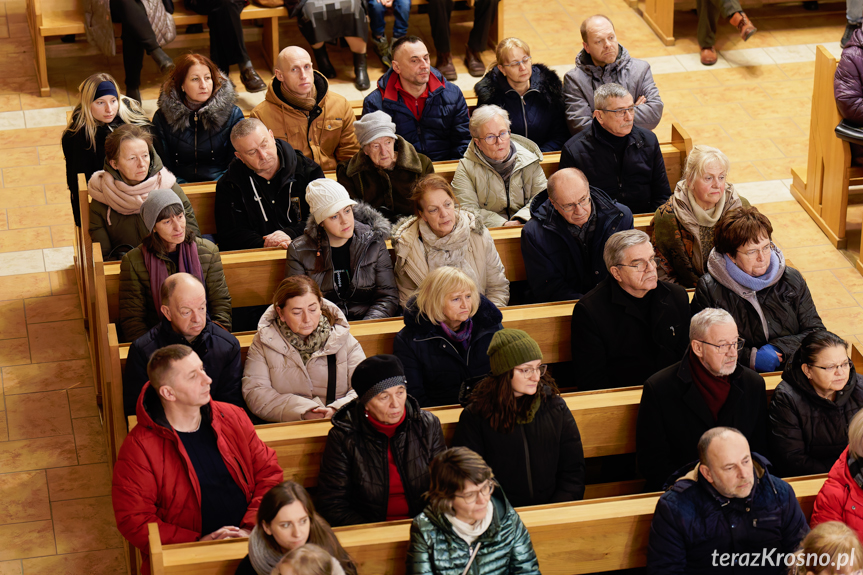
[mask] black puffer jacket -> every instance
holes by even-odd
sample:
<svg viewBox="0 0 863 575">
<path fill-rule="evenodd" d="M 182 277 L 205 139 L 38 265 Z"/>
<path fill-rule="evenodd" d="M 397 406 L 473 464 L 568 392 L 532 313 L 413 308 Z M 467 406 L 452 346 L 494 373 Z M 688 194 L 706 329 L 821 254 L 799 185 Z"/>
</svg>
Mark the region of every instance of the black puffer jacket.
<svg viewBox="0 0 863 575">
<path fill-rule="evenodd" d="M 460 384 L 468 379 L 487 375 L 491 371 L 487 352 L 493 335 L 502 328 L 502 314 L 493 303 L 481 295 L 478 310 L 472 318 L 472 329 L 469 349 L 465 350 L 447 338 L 440 327 L 433 325 L 428 318 L 420 314 L 415 305 L 416 296 L 408 300 L 404 317 L 405 326 L 395 337 L 393 352 L 402 362 L 407 380 L 408 392 L 424 407 L 458 404 Z"/>
<path fill-rule="evenodd" d="M 435 415 L 421 409 L 415 399 L 408 395 L 404 420 L 389 443 L 386 436 L 372 427 L 366 418 L 364 406 L 355 400 L 341 408 L 333 417 L 321 463 L 317 493 L 317 510 L 334 526 L 379 522 L 386 520 L 389 490 L 388 451 L 390 445 L 403 484 L 411 518 L 417 516 L 424 508 L 423 495 L 429 488 L 429 464 L 436 455 L 446 449 L 440 422 Z"/>
<path fill-rule="evenodd" d="M 322 231 L 321 247 L 318 247 L 318 226 L 313 216 L 309 216 L 304 234 L 292 242 L 288 250 L 285 277 L 297 275 L 308 275 L 319 285 L 326 299 L 336 304 L 350 321 L 393 317 L 398 310 L 398 291 L 394 276 L 391 257 L 385 244 L 391 233 L 391 223 L 374 209 L 361 202 L 353 206 L 355 223 L 350 249 L 350 275 L 352 292 L 348 298 L 342 299 L 336 290 L 333 277 L 334 273 L 327 235 Z M 314 272 L 319 248 L 324 259 L 323 272 Z"/>
<path fill-rule="evenodd" d="M 546 394 L 538 409 L 528 422 L 518 425 L 509 433 L 498 432 L 490 424 L 488 419 L 479 418 L 469 406 L 462 411 L 452 442 L 453 446 L 465 446 L 480 454 L 493 471 L 514 507 L 580 500 L 584 498 L 585 468 L 582 443 L 579 431 L 570 409 L 560 395 L 553 395 L 549 387 L 544 385 L 539 393 Z M 533 400 L 540 400 L 536 394 Z"/>
<path fill-rule="evenodd" d="M 830 401 L 818 395 L 800 367 L 802 361 L 798 350 L 783 372 L 783 380 L 776 388 L 769 409 L 771 429 L 769 435 L 771 458 L 779 476 L 797 476 L 827 473 L 848 445 L 848 426 L 852 418 L 863 406 L 863 377 L 857 374 L 852 363 L 848 381 L 842 390 L 836 392 L 834 400 Z"/>
<path fill-rule="evenodd" d="M 569 137 L 569 132 L 567 127 L 562 82 L 558 74 L 543 64 L 533 64 L 529 90 L 522 97 L 510 86 L 505 75 L 496 67 L 488 73 L 474 87 L 477 98 L 477 107 L 485 105 L 496 105 L 506 110 L 510 116 L 512 133 L 520 135 L 536 143 L 542 152 L 559 151 Z"/>
<path fill-rule="evenodd" d="M 230 132 L 234 125 L 243 119 L 243 111 L 235 105 L 237 94 L 230 79 L 222 73 L 221 86 L 199 110 L 193 111 L 186 106 L 177 86 L 172 83 L 163 87 L 158 100 L 159 107 L 153 118 L 156 136 L 161 141 L 164 153 L 162 157 L 166 167 L 179 178 L 188 182 L 215 181 L 223 174 L 234 157 L 234 149 L 230 140 Z"/>
<path fill-rule="evenodd" d="M 708 272 L 699 279 L 691 306 L 693 315 L 706 308 L 721 308 L 729 312 L 736 322 L 739 336 L 745 339 L 745 348 L 738 354 L 738 362 L 754 370 L 756 350 L 767 344 L 774 345 L 783 355 L 783 367 L 798 348 L 804 337 L 812 331 L 825 329 L 814 303 L 804 278 L 796 269 L 785 267 L 784 255 L 776 250 L 783 270 L 775 284 L 754 293 L 733 281 L 727 272 L 724 256 L 712 250 L 708 259 L 707 266 Z M 766 333 L 762 318 L 755 306 L 756 301 L 764 315 L 768 333 Z"/>
</svg>

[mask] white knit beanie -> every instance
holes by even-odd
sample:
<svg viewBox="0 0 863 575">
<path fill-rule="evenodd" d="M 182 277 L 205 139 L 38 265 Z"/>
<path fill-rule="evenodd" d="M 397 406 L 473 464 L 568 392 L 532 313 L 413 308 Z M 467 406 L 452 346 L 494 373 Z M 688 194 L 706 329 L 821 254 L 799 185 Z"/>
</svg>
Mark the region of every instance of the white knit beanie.
<svg viewBox="0 0 863 575">
<path fill-rule="evenodd" d="M 381 137 L 390 137 L 396 140 L 396 126 L 389 115 L 382 111 L 376 111 L 376 112 L 365 114 L 358 120 L 354 122 L 354 130 L 360 146 L 364 146 Z"/>
<path fill-rule="evenodd" d="M 325 219 L 333 215 L 347 206 L 357 204 L 357 202 L 351 199 L 347 191 L 342 185 L 335 181 L 327 178 L 320 178 L 309 183 L 306 189 L 306 200 L 315 219 L 316 223 L 320 224 Z"/>
</svg>

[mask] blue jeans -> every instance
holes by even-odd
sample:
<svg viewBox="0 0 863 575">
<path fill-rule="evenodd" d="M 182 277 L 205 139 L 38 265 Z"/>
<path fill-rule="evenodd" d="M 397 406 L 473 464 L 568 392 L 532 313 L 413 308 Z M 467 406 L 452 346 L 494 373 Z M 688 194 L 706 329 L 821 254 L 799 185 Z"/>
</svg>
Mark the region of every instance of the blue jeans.
<svg viewBox="0 0 863 575">
<path fill-rule="evenodd" d="M 848 22 L 852 24 L 860 24 L 863 20 L 863 0 L 846 0 L 846 17 Z"/>
<path fill-rule="evenodd" d="M 398 38 L 406 35 L 408 28 L 408 22 L 411 6 L 411 0 L 393 0 L 392 8 L 395 16 L 395 20 L 393 28 L 393 38 Z M 386 9 L 379 0 L 368 0 L 368 8 L 371 30 L 374 38 L 376 39 L 385 37 L 385 23 L 384 16 Z"/>
</svg>

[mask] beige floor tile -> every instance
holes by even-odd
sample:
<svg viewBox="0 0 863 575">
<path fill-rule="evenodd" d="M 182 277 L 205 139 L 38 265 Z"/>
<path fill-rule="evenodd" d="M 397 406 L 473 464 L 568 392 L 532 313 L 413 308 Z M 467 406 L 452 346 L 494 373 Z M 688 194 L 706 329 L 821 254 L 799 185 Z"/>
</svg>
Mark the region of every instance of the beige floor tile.
<svg viewBox="0 0 863 575">
<path fill-rule="evenodd" d="M 13 189 L 0 189 L 0 206 L 9 208 L 14 207 L 38 206 L 46 204 L 45 197 L 44 186 L 23 186 Z"/>
<path fill-rule="evenodd" d="M 64 126 L 50 126 L 52 127 L 34 128 L 27 128 L 15 130 L 0 131 L 0 149 L 18 148 L 22 142 L 27 142 L 28 146 L 53 145 L 60 141 Z M 2 80 L 0 80 L 0 90 L 2 90 Z"/>
<path fill-rule="evenodd" d="M 29 340 L 26 338 L 17 338 L 15 339 L 4 340 L 2 345 L 0 345 L 0 366 L 13 366 L 31 363 L 30 362 Z"/>
<path fill-rule="evenodd" d="M 815 272 L 807 272 L 803 274 L 811 293 L 817 309 L 821 312 L 829 309 L 853 307 L 857 303 L 852 295 L 834 275 L 828 270 Z"/>
<path fill-rule="evenodd" d="M 722 148 L 731 161 L 752 161 L 753 163 L 759 160 L 764 160 L 776 158 L 783 158 L 783 154 L 771 140 L 764 139 L 762 140 L 749 140 L 734 142 L 733 145 L 730 141 Z M 782 179 L 780 178 L 771 178 L 774 179 Z"/>
<path fill-rule="evenodd" d="M 50 248 L 54 246 L 51 234 L 51 229 L 46 227 L 9 230 L 0 232 L 0 253 L 19 252 L 27 250 Z"/>
<path fill-rule="evenodd" d="M 664 105 L 674 110 L 675 114 L 679 113 L 682 109 L 702 106 L 699 101 L 690 90 L 672 90 L 668 91 L 663 91 L 660 95 L 663 101 Z"/>
<path fill-rule="evenodd" d="M 0 112 L 15 111 L 21 110 L 20 96 L 17 94 L 8 94 L 6 95 L 0 95 Z"/>
<path fill-rule="evenodd" d="M 793 263 L 796 268 L 802 272 L 853 267 L 837 250 L 829 250 L 822 246 L 814 246 L 812 247 L 804 247 L 785 249 L 783 247 L 783 252 L 788 259 Z"/>
<path fill-rule="evenodd" d="M 789 213 L 804 213 L 797 200 L 792 201 L 778 202 L 773 202 L 755 205 L 762 213 L 772 217 L 772 214 Z"/>
<path fill-rule="evenodd" d="M 743 102 L 740 104 L 743 108 L 752 118 L 757 120 L 786 117 L 792 114 L 798 114 L 803 110 L 811 110 L 811 102 L 809 98 L 796 98 L 784 99 L 780 101 L 771 101 L 765 98 L 763 101 Z"/>
<path fill-rule="evenodd" d="M 95 389 L 92 387 L 78 388 L 67 390 L 69 401 L 71 414 L 72 418 L 91 417 L 98 417 L 99 413 L 96 401 Z"/>
<path fill-rule="evenodd" d="M 62 150 L 62 148 L 59 144 L 54 146 L 42 146 L 38 148 L 39 161 L 40 165 L 53 164 L 65 164 L 65 159 Z"/>
<path fill-rule="evenodd" d="M 33 363 L 39 363 L 49 361 L 62 361 L 76 359 L 82 359 L 88 356 L 88 346 L 83 321 L 79 320 L 61 321 L 38 324 L 31 324 L 28 329 L 32 359 Z M 59 338 L 58 334 L 63 334 Z"/>
<path fill-rule="evenodd" d="M 718 105 L 708 107 L 697 107 L 682 109 L 674 109 L 673 112 L 678 121 L 686 128 L 692 125 L 707 124 L 715 124 L 717 119 L 730 118 L 741 118 L 746 116 L 739 103 Z"/>
<path fill-rule="evenodd" d="M 827 329 L 841 336 L 848 335 L 852 335 L 860 332 L 860 326 L 863 325 L 863 308 L 859 307 L 847 308 L 828 310 L 819 313 L 826 328 Z"/>
<path fill-rule="evenodd" d="M 59 107 L 74 105 L 75 95 L 70 99 L 70 94 L 66 89 L 52 86 L 50 97 L 43 97 L 36 93 L 21 93 L 20 97 L 23 110 L 32 110 Z"/>
<path fill-rule="evenodd" d="M 55 554 L 55 545 L 52 521 L 48 520 L 0 526 L 0 540 L 4 542 L 0 549 L 0 560 L 17 559 Z"/>
<path fill-rule="evenodd" d="M 720 81 L 714 74 L 707 70 L 684 73 L 664 74 L 654 75 L 655 82 L 660 91 L 660 96 L 664 99 L 664 92 L 670 90 L 689 90 L 695 88 L 700 88 L 715 87 L 721 85 Z"/>
<path fill-rule="evenodd" d="M 53 556 L 28 559 L 23 560 L 24 575 L 55 575 L 61 573 L 72 575 L 122 575 L 126 572 L 124 551 L 120 549 L 106 549 L 108 550 L 57 555 Z"/>
<path fill-rule="evenodd" d="M 2 411 L 0 414 L 0 442 L 4 442 L 8 441 L 8 431 L 6 411 Z"/>
<path fill-rule="evenodd" d="M 18 148 L 5 153 L 0 159 L 0 168 L 27 166 L 34 166 L 39 164 L 39 158 L 37 148 Z"/>
<path fill-rule="evenodd" d="M 65 183 L 61 183 L 45 184 L 44 186 L 46 202 L 49 204 L 62 204 L 66 205 L 70 204 L 70 193 Z"/>
<path fill-rule="evenodd" d="M 15 367 L 8 367 L 1 369 L 5 395 L 41 392 L 93 386 L 93 376 L 88 359 L 78 360 L 35 364 Z"/>
<path fill-rule="evenodd" d="M 48 273 L 37 273 L 20 275 L 0 276 L 0 300 L 21 299 L 24 297 L 33 297 L 48 296 L 52 294 L 51 290 L 51 286 Z"/>
<path fill-rule="evenodd" d="M 41 184 L 65 182 L 65 170 L 42 170 L 35 167 L 27 166 L 29 167 L 14 167 L 2 169 L 4 187 L 16 187 L 37 184 Z"/>
<path fill-rule="evenodd" d="M 73 223 L 73 219 L 70 205 L 54 204 L 45 206 L 14 208 L 8 209 L 9 225 L 10 229 L 28 228 L 38 226 L 55 225 Z M 53 170 L 44 170 L 49 173 Z"/>
<path fill-rule="evenodd" d="M 0 275 L 4 275 L 8 276 L 44 272 L 45 270 L 43 253 L 42 249 L 29 249 L 22 251 L 16 251 L 0 253 Z"/>
<path fill-rule="evenodd" d="M 112 479 L 110 470 L 107 463 L 94 464 L 55 468 L 47 470 L 47 482 L 51 501 L 55 501 L 105 496 L 110 496 Z"/>
<path fill-rule="evenodd" d="M 846 268 L 842 269 L 832 270 L 832 272 L 848 291 L 852 293 L 859 293 L 863 292 L 863 278 L 857 270 L 853 268 Z"/>
<path fill-rule="evenodd" d="M 728 140 L 729 136 L 720 124 L 702 124 L 704 125 L 692 126 L 686 129 L 693 142 L 703 143 L 715 146 L 716 142 Z"/>
<path fill-rule="evenodd" d="M 777 146 L 784 155 L 790 157 L 802 157 L 808 155 L 809 141 L 807 136 L 799 136 L 797 137 L 783 138 L 773 137 L 772 139 L 773 143 Z"/>
<path fill-rule="evenodd" d="M 8 225 L 6 209 L 0 209 L 0 231 L 8 229 Z"/>
<path fill-rule="evenodd" d="M 11 561 L 4 561 L 0 562 L 0 575 L 22 575 L 22 566 L 20 560 L 13 560 Z"/>
<path fill-rule="evenodd" d="M 801 78 L 810 79 L 814 77 L 814 60 L 810 62 L 802 62 L 779 64 L 778 66 L 790 79 Z"/>
<path fill-rule="evenodd" d="M 41 323 L 64 320 L 70 320 L 77 319 L 82 317 L 80 299 L 77 294 L 69 294 L 71 295 L 54 296 L 43 298 L 29 298 L 24 300 L 27 318 L 27 322 L 31 324 L 36 323 Z"/>
<path fill-rule="evenodd" d="M 117 530 L 110 497 L 97 497 L 64 501 L 55 501 L 51 503 L 57 544 L 57 552 L 61 554 L 105 549 L 120 548 L 124 541 Z"/>
<path fill-rule="evenodd" d="M 791 177 L 791 168 L 806 164 L 806 157 L 784 157 L 765 160 L 754 161 L 753 164 L 761 173 L 764 180 L 786 179 Z"/>
<path fill-rule="evenodd" d="M 771 215 L 770 219 L 774 229 L 773 237 L 781 242 L 784 249 L 811 246 L 829 246 L 830 242 L 820 229 L 805 212 L 794 212 L 796 213 L 777 214 Z"/>
<path fill-rule="evenodd" d="M 767 95 L 764 90 L 757 85 L 740 85 L 738 86 L 726 86 L 715 88 L 694 89 L 692 92 L 703 105 L 711 107 L 716 104 L 720 104 L 740 102 L 763 102 L 768 99 Z"/>
<path fill-rule="evenodd" d="M 45 271 L 49 272 L 54 271 L 63 271 L 74 268 L 74 252 L 72 246 L 63 246 L 43 249 L 44 262 L 45 266 Z"/>
<path fill-rule="evenodd" d="M 73 435 L 11 441 L 0 443 L 0 468 L 7 472 L 22 471 L 74 465 L 78 464 Z"/>
<path fill-rule="evenodd" d="M 44 470 L 24 472 L 0 474 L 0 523 L 4 524 L 30 522 L 51 519 L 51 512 L 48 500 L 48 487 Z"/>
<path fill-rule="evenodd" d="M 760 66 L 754 66 L 722 69 L 713 71 L 712 74 L 724 85 L 746 84 L 767 81 L 774 81 L 785 80 L 787 77 L 779 67 L 775 65 L 762 65 Z"/>
<path fill-rule="evenodd" d="M 65 224 L 67 225 L 51 226 L 51 234 L 53 247 L 68 247 L 74 245 L 74 236 L 76 227 L 72 224 Z"/>
<path fill-rule="evenodd" d="M 749 162 L 732 162 L 729 174 L 729 181 L 736 183 L 741 183 L 754 182 L 763 180 L 761 173 Z"/>
<path fill-rule="evenodd" d="M 728 134 L 736 140 L 744 140 L 769 138 L 774 139 L 778 138 L 801 137 L 805 135 L 791 118 L 780 118 L 768 120 L 758 120 L 742 121 L 738 118 L 728 118 L 721 124 Z"/>
<path fill-rule="evenodd" d="M 784 100 L 790 98 L 808 98 L 812 96 L 813 92 L 813 83 L 811 79 L 808 80 L 800 78 L 788 80 L 777 82 L 762 82 L 758 85 L 772 98 L 779 100 Z"/>
<path fill-rule="evenodd" d="M 52 392 L 12 395 L 6 399 L 6 410 L 7 414 L 10 440 L 27 439 L 33 439 L 41 437 L 72 435 L 72 424 L 68 399 L 65 391 L 53 391 Z"/>
<path fill-rule="evenodd" d="M 18 300 L 14 300 L 6 302 L 0 302 L 0 340 L 16 338 L 27 338 L 25 317 L 23 312 L 22 301 Z"/>
<path fill-rule="evenodd" d="M 77 276 L 74 269 L 70 270 L 64 270 L 48 272 L 52 291 L 52 295 L 56 295 L 78 294 Z"/>
<path fill-rule="evenodd" d="M 75 438 L 78 460 L 79 464 L 85 464 L 98 463 L 107 461 L 107 456 L 104 433 L 99 417 L 76 418 L 72 422 L 75 434 Z"/>
</svg>

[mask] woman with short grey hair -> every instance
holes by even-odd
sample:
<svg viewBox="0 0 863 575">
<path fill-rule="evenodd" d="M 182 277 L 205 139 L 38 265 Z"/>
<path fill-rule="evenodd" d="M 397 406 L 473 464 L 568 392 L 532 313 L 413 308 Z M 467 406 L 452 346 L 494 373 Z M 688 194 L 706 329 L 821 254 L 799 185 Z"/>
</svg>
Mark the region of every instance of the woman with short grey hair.
<svg viewBox="0 0 863 575">
<path fill-rule="evenodd" d="M 469 127 L 472 138 L 464 157 L 460 161 L 452 182 L 458 201 L 462 207 L 478 212 L 487 227 L 495 227 L 521 225 L 530 219 L 529 203 L 534 196 L 546 189 L 547 181 L 541 163 L 543 156 L 538 146 L 526 138 L 511 133 L 511 126 L 508 112 L 495 104 L 478 107 L 472 114 Z"/>
</svg>

